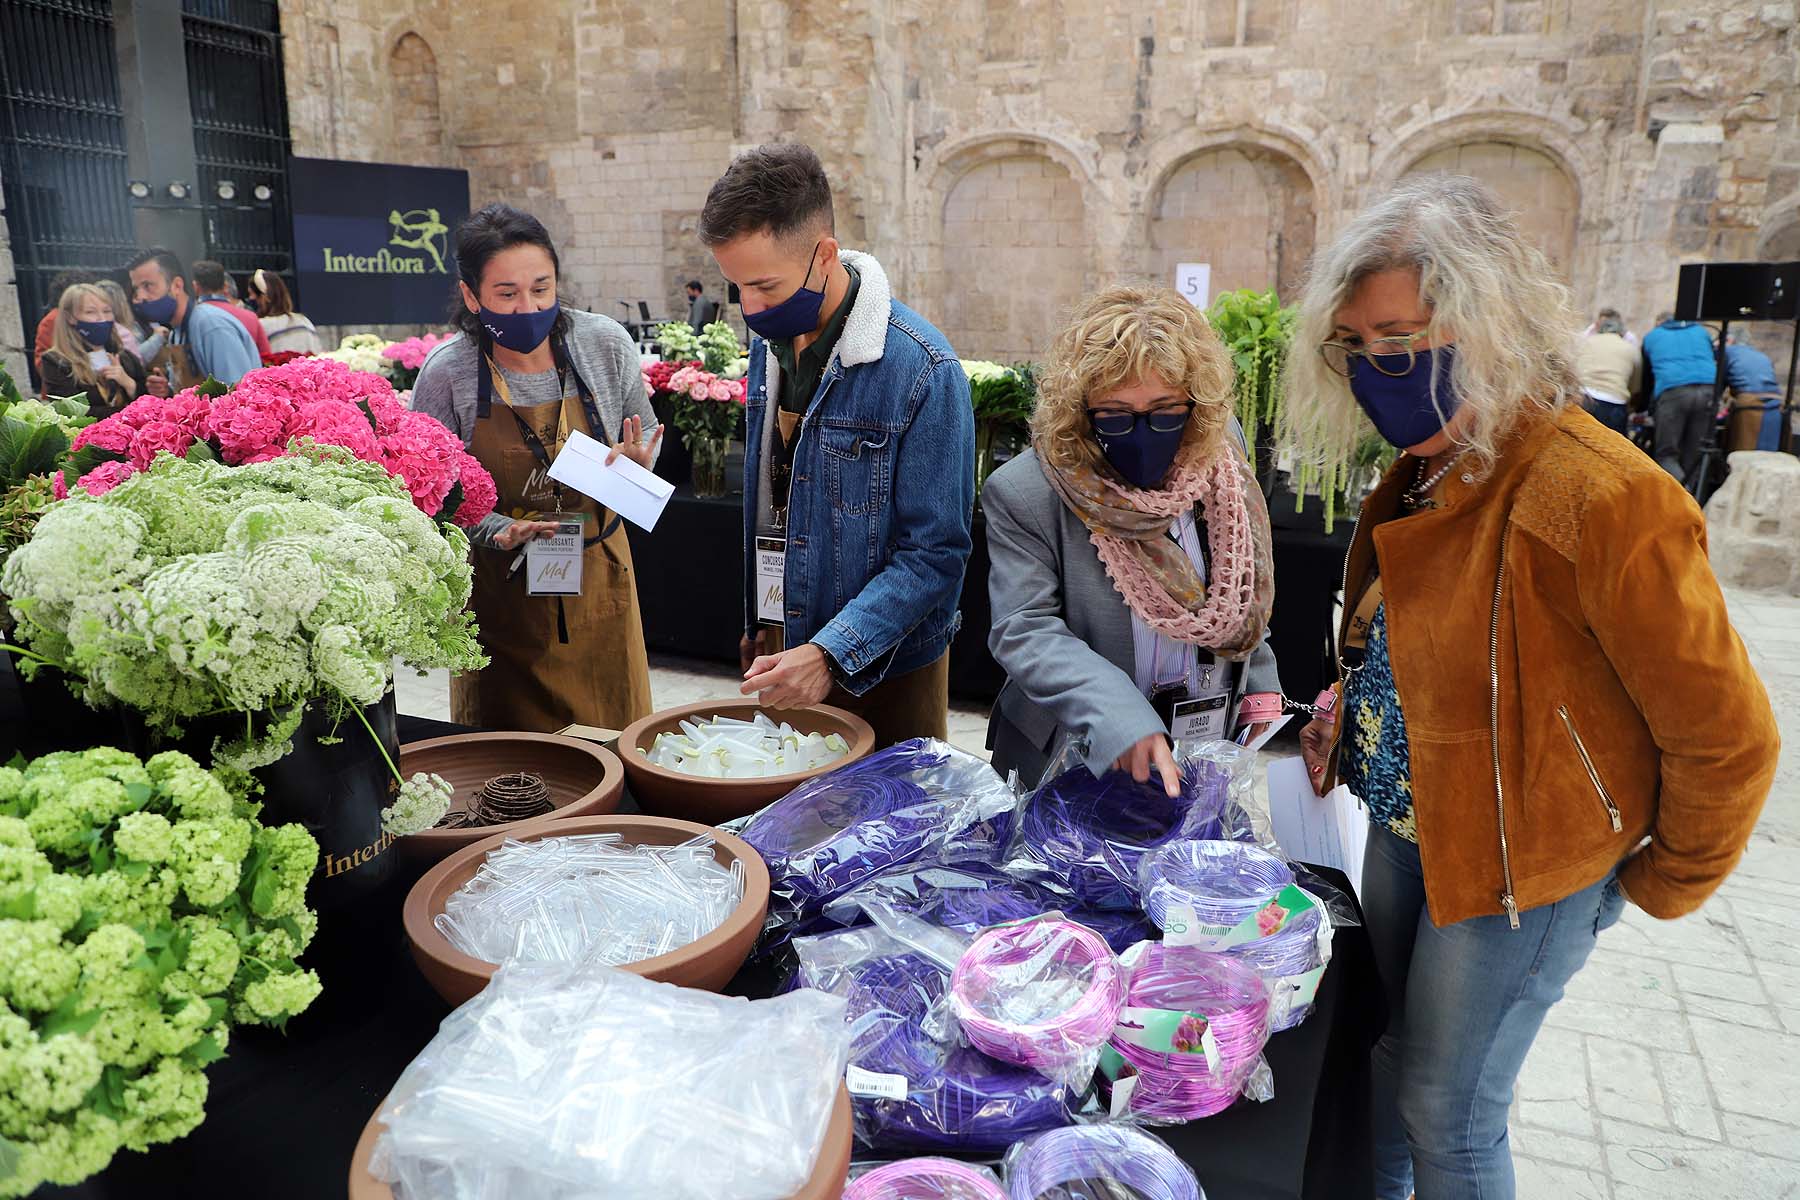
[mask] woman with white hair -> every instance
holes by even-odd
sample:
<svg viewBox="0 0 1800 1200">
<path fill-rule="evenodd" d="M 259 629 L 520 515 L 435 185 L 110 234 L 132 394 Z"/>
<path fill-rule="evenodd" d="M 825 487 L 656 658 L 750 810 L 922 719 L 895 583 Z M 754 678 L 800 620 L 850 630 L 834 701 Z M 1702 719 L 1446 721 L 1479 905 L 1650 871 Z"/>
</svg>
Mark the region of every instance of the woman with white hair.
<svg viewBox="0 0 1800 1200">
<path fill-rule="evenodd" d="M 1581 410 L 1566 292 L 1487 189 L 1467 177 L 1431 176 L 1407 182 L 1355 220 L 1315 264 L 1296 329 L 1282 433 L 1300 461 L 1336 478 L 1369 423 L 1403 453 L 1364 505 L 1347 559 L 1337 720 L 1315 720 L 1301 735 L 1310 771 L 1321 791 L 1341 779 L 1365 801 L 1372 823 L 1361 896 L 1390 1015 L 1375 1054 L 1378 1194 L 1385 1200 L 1500 1200 L 1515 1195 L 1506 1121 L 1515 1078 L 1546 1013 L 1628 900 L 1655 917 L 1674 918 L 1697 909 L 1738 862 L 1772 782 L 1778 744 L 1774 718 L 1707 562 L 1701 512 L 1669 474 Z"/>
</svg>

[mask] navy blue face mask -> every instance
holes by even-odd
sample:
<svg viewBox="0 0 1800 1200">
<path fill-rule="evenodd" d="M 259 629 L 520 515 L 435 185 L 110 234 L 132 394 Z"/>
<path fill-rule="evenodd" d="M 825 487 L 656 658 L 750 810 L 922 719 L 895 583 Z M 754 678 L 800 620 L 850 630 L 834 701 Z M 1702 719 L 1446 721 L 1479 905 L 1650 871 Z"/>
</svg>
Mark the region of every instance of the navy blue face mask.
<svg viewBox="0 0 1800 1200">
<path fill-rule="evenodd" d="M 802 285 L 786 300 L 752 314 L 747 312 L 743 314 L 746 325 L 754 333 L 769 341 L 787 341 L 816 329 L 825 296 L 824 289 L 815 291 L 807 288 L 814 258 L 821 242 L 815 244 Z"/>
<path fill-rule="evenodd" d="M 1349 384 L 1354 397 L 1384 440 L 1401 449 L 1425 443 L 1441 431 L 1460 404 L 1451 382 L 1455 347 L 1448 345 L 1414 352 L 1412 369 L 1401 375 L 1387 375 L 1364 357 L 1354 359 Z M 1406 354 L 1376 356 L 1382 365 L 1397 371 L 1405 370 Z"/>
<path fill-rule="evenodd" d="M 550 308 L 534 312 L 504 313 L 495 312 L 484 305 L 479 309 L 479 321 L 496 344 L 517 353 L 528 353 L 536 349 L 549 335 L 560 312 L 560 302 L 556 301 Z"/>
<path fill-rule="evenodd" d="M 167 325 L 174 320 L 177 310 L 177 300 L 171 294 L 152 300 L 136 302 L 134 308 L 140 318 L 148 324 Z"/>
<path fill-rule="evenodd" d="M 1091 415 L 1096 438 L 1107 461 L 1127 483 L 1141 490 L 1155 489 L 1162 485 L 1179 451 L 1187 428 L 1189 412 L 1185 409 L 1178 413 L 1142 413 L 1138 414 L 1104 413 Z M 1129 418 L 1130 428 L 1123 428 Z"/>
<path fill-rule="evenodd" d="M 74 322 L 83 339 L 91 346 L 100 350 L 108 347 L 113 336 L 114 324 L 109 321 L 78 321 Z"/>
</svg>

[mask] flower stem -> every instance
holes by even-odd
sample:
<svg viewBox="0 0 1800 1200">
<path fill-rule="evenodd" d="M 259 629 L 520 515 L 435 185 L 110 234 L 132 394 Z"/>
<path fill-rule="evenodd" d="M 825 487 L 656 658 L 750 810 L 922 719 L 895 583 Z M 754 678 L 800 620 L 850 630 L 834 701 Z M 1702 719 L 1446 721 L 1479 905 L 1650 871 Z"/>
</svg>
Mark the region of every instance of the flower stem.
<svg viewBox="0 0 1800 1200">
<path fill-rule="evenodd" d="M 399 782 L 405 782 L 392 758 L 387 752 L 383 743 L 364 714 L 361 707 L 351 701 L 349 706 L 367 731 L 393 776 Z"/>
<path fill-rule="evenodd" d="M 66 665 L 33 652 L 21 647 L 6 643 L 0 643 L 0 650 L 15 653 L 38 662 L 55 668 L 68 674 L 68 669 Z"/>
</svg>

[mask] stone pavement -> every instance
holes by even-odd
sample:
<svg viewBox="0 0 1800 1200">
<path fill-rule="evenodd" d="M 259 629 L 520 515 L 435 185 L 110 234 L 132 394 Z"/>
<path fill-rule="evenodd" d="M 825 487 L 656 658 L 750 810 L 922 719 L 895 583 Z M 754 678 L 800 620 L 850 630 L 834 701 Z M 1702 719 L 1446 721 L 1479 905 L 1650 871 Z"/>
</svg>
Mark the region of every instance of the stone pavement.
<svg viewBox="0 0 1800 1200">
<path fill-rule="evenodd" d="M 1784 747 L 1774 792 L 1741 868 L 1699 912 L 1665 923 L 1629 907 L 1551 1014 L 1520 1079 L 1512 1122 L 1519 1200 L 1776 1200 L 1800 1197 L 1800 754 L 1800 599 L 1728 592 L 1733 617 L 1768 687 L 1783 729 Z M 652 687 L 657 708 L 736 692 L 730 667 L 652 656 Z M 440 671 L 423 679 L 403 670 L 398 679 L 401 711 L 448 719 L 447 683 Z M 951 741 L 982 754 L 986 712 L 959 706 L 951 715 Z"/>
</svg>

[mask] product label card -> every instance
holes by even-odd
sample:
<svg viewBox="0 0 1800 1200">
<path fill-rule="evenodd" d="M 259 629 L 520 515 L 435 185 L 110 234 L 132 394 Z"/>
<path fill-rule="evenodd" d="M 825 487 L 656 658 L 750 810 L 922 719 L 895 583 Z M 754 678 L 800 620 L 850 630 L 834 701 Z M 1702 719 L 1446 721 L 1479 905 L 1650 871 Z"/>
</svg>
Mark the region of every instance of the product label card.
<svg viewBox="0 0 1800 1200">
<path fill-rule="evenodd" d="M 883 1098 L 893 1100 L 905 1100 L 909 1089 L 907 1077 L 899 1074 L 873 1072 L 849 1064 L 846 1074 L 846 1086 L 851 1095 Z"/>
<path fill-rule="evenodd" d="M 1234 927 L 1229 927 L 1202 923 L 1188 904 L 1176 903 L 1168 906 L 1163 940 L 1168 944 L 1197 946 L 1216 952 L 1278 933 L 1298 914 L 1316 905 L 1313 899 L 1295 885 L 1288 885 L 1269 902 Z"/>
<path fill-rule="evenodd" d="M 558 531 L 549 537 L 533 539 L 525 545 L 525 562 L 528 594 L 538 596 L 581 594 L 584 520 L 580 514 L 547 514 L 541 519 L 557 521 Z"/>
<path fill-rule="evenodd" d="M 1116 1037 L 1156 1053 L 1199 1054 L 1204 1056 L 1210 1071 L 1218 1070 L 1220 1057 L 1215 1035 L 1206 1016 L 1197 1012 L 1131 1007 L 1125 1007 L 1115 1030 Z"/>
</svg>

